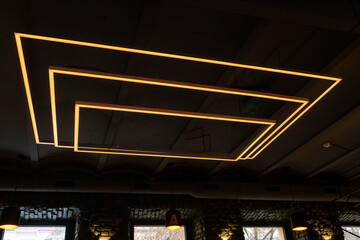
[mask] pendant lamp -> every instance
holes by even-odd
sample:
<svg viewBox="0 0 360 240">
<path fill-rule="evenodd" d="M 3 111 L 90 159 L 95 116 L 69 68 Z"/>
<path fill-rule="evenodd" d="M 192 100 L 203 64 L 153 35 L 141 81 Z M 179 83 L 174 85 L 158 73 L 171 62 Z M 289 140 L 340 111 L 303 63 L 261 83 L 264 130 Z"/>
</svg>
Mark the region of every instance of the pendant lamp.
<svg viewBox="0 0 360 240">
<path fill-rule="evenodd" d="M 293 231 L 303 231 L 307 229 L 307 226 L 304 215 L 301 213 L 295 213 L 290 216 L 291 226 Z"/>
<path fill-rule="evenodd" d="M 166 212 L 166 228 L 171 230 L 180 229 L 181 227 L 181 219 L 180 212 L 176 210 L 170 209 L 170 210 Z"/>
<path fill-rule="evenodd" d="M 21 212 L 19 208 L 13 207 L 8 207 L 3 209 L 0 221 L 0 228 L 3 229 L 15 229 L 19 227 L 20 218 L 20 214 Z"/>
</svg>

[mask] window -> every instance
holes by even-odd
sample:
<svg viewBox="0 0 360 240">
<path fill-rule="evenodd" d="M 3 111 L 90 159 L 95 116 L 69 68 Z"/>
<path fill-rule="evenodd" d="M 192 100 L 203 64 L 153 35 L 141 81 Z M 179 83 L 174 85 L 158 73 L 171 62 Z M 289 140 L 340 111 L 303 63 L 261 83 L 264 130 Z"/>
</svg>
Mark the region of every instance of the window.
<svg viewBox="0 0 360 240">
<path fill-rule="evenodd" d="M 360 238 L 356 236 L 360 236 L 360 226 L 356 227 L 357 226 L 343 226 L 342 229 L 343 227 L 344 236 L 344 240 L 359 240 Z"/>
<path fill-rule="evenodd" d="M 16 229 L 10 230 L 5 230 L 3 240 L 65 240 L 66 228 L 65 226 L 40 226 L 42 227 L 36 226 L 23 226 Z"/>
<path fill-rule="evenodd" d="M 281 227 L 244 227 L 243 230 L 244 232 L 245 240 L 285 240 L 284 229 Z"/>
<path fill-rule="evenodd" d="M 160 240 L 185 240 L 185 228 L 183 227 L 179 229 L 175 230 L 169 230 L 164 227 L 166 226 L 134 226 L 134 240 L 155 240 L 153 239 Z"/>
</svg>

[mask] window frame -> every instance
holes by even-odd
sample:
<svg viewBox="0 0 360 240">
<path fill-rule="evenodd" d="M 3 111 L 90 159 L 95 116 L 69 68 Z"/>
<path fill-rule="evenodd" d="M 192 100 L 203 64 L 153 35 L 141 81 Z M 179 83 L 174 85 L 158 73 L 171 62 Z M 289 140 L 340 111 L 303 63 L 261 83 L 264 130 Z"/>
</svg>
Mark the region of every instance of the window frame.
<svg viewBox="0 0 360 240">
<path fill-rule="evenodd" d="M 75 227 L 76 223 L 75 219 L 61 220 L 26 220 L 22 219 L 21 218 L 19 227 L 42 227 L 61 226 L 66 227 L 65 234 L 65 240 L 74 240 L 75 238 Z M 3 230 L 0 234 L 0 239 L 3 240 L 5 232 L 5 230 Z"/>
<path fill-rule="evenodd" d="M 346 227 L 356 227 L 360 229 L 360 223 L 354 223 L 356 224 L 352 223 L 342 223 L 340 224 L 341 228 Z M 342 231 L 344 232 L 343 229 Z"/>
<path fill-rule="evenodd" d="M 147 227 L 145 226 L 151 227 L 149 226 L 160 227 L 165 227 L 165 220 L 133 220 L 131 221 L 130 222 L 130 239 L 133 240 L 134 240 L 134 227 L 137 226 L 142 226 Z M 185 240 L 192 239 L 191 236 L 191 232 L 189 227 L 189 222 L 186 220 L 182 220 L 182 227 L 184 228 L 185 236 Z"/>
<path fill-rule="evenodd" d="M 285 240 L 293 240 L 293 237 L 290 225 L 288 222 L 275 222 L 257 221 L 249 221 L 247 222 L 243 222 L 242 227 L 241 225 L 242 229 L 241 230 L 243 231 L 244 239 L 245 237 L 243 229 L 243 228 L 247 227 L 251 228 L 260 227 L 266 227 L 270 228 L 272 227 L 283 228 Z"/>
</svg>

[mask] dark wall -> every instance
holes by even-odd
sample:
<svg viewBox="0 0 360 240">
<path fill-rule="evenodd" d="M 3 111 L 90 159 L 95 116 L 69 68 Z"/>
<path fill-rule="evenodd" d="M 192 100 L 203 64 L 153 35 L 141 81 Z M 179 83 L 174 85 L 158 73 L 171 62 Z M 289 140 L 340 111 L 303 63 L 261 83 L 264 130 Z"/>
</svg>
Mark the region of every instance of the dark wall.
<svg viewBox="0 0 360 240">
<path fill-rule="evenodd" d="M 76 236 L 80 239 L 97 239 L 96 235 L 102 239 L 129 239 L 131 234 L 131 225 L 138 223 L 154 222 L 163 223 L 166 211 L 170 208 L 176 208 L 181 212 L 187 231 L 188 239 L 202 240 L 229 239 L 243 239 L 242 226 L 285 226 L 288 239 L 302 240 L 309 239 L 323 239 L 327 234 L 336 240 L 344 238 L 341 229 L 341 224 L 355 224 L 360 223 L 360 215 L 355 203 L 321 202 L 291 202 L 269 201 L 253 201 L 202 199 L 197 199 L 187 196 L 141 195 L 106 194 L 74 193 L 38 193 L 22 192 L 18 194 L 3 192 L 0 195 L 0 207 L 15 205 L 22 208 L 23 216 L 22 221 L 31 220 L 36 220 L 40 223 L 45 220 L 56 220 L 51 216 L 66 216 L 67 219 L 71 218 L 76 219 Z M 294 234 L 289 228 L 289 215 L 294 212 L 303 212 L 306 217 L 309 229 L 307 231 Z M 64 209 L 72 210 L 72 216 L 68 216 Z"/>
</svg>

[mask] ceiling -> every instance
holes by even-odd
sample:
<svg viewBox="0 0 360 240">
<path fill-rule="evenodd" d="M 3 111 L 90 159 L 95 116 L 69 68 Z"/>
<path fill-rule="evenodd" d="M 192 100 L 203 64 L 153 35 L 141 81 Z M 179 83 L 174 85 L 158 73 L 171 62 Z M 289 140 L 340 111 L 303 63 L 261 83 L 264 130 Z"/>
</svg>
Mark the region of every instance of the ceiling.
<svg viewBox="0 0 360 240">
<path fill-rule="evenodd" d="M 39 3 L 26 1 L 4 1 L 0 19 L 1 68 L 0 103 L 0 172 L 3 178 L 14 177 L 17 173 L 35 179 L 108 180 L 164 181 L 193 182 L 201 181 L 324 184 L 357 184 L 360 173 L 360 96 L 360 67 L 360 3 L 339 1 L 330 4 L 324 1 L 291 4 L 275 1 L 270 5 L 260 1 L 163 1 L 141 1 L 92 4 Z M 254 159 L 233 162 L 110 154 L 80 153 L 68 148 L 57 148 L 51 145 L 36 144 L 14 36 L 15 32 L 197 57 L 329 75 L 344 79 Z M 318 79 L 189 61 L 30 39 L 22 40 L 40 141 L 54 142 L 50 99 L 48 70 L 50 66 L 74 70 L 157 79 L 308 98 L 311 102 L 328 87 L 328 83 Z M 206 156 L 220 156 L 233 157 L 264 129 L 262 125 L 254 124 L 92 109 L 82 109 L 80 113 L 79 145 L 128 149 L 135 151 L 156 151 Z M 239 96 L 86 77 L 56 74 L 55 86 L 59 144 L 72 146 L 74 141 L 74 103 L 80 101 L 224 115 L 235 117 L 282 120 L 296 109 L 297 104 L 245 96 Z M 330 142 L 330 147 L 324 147 L 325 142 Z"/>
</svg>

